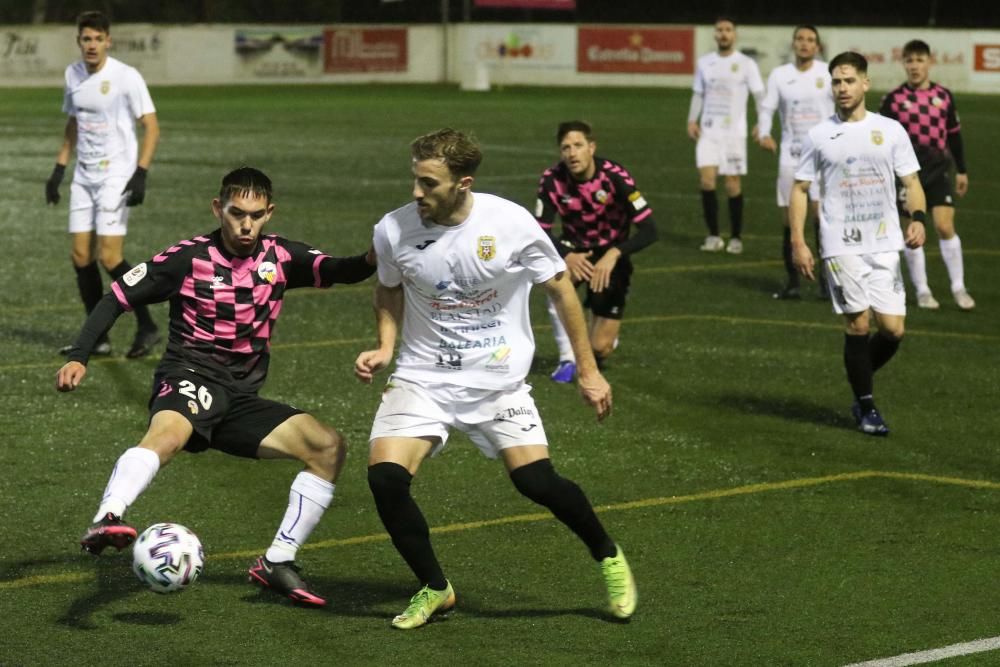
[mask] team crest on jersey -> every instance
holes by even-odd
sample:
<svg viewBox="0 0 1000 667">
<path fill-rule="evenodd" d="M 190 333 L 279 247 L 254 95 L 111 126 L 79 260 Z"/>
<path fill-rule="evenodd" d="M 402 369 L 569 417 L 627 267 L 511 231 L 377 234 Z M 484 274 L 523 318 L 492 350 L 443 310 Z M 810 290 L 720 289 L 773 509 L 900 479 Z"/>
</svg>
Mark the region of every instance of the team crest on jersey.
<svg viewBox="0 0 1000 667">
<path fill-rule="evenodd" d="M 111 82 L 106 80 L 101 82 L 100 91 L 104 95 L 108 94 L 111 88 Z"/>
<path fill-rule="evenodd" d="M 478 238 L 477 249 L 477 253 L 479 258 L 484 261 L 488 261 L 492 259 L 496 256 L 496 239 L 492 236 L 481 236 Z"/>
<path fill-rule="evenodd" d="M 126 285 L 130 287 L 134 287 L 139 282 L 147 275 L 148 268 L 146 263 L 144 262 L 128 271 L 123 277 L 123 280 Z"/>
<path fill-rule="evenodd" d="M 731 71 L 735 73 L 739 71 L 739 64 L 734 62 L 731 66 Z"/>
<path fill-rule="evenodd" d="M 871 139 L 872 143 L 878 146 L 882 145 L 884 140 L 883 133 L 879 130 L 872 130 L 871 135 Z"/>
<path fill-rule="evenodd" d="M 187 406 L 192 415 L 196 415 L 200 412 L 197 404 L 194 400 L 188 400 Z"/>
<path fill-rule="evenodd" d="M 608 193 L 602 189 L 598 189 L 594 194 L 594 198 L 597 202 L 601 204 L 605 204 L 608 197 Z"/>
<path fill-rule="evenodd" d="M 815 85 L 817 89 L 823 89 L 825 86 L 825 80 L 821 77 L 817 77 L 815 81 Z"/>
<path fill-rule="evenodd" d="M 257 266 L 257 272 L 258 276 L 267 283 L 271 284 L 275 283 L 277 270 L 276 265 L 272 262 L 266 261 Z"/>
</svg>

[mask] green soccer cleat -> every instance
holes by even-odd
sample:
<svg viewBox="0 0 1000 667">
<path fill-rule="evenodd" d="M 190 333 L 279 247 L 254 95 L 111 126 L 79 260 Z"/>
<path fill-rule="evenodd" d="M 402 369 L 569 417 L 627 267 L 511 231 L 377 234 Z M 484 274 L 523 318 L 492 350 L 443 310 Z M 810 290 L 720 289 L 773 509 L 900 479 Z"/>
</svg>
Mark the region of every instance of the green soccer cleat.
<svg viewBox="0 0 1000 667">
<path fill-rule="evenodd" d="M 405 630 L 417 628 L 426 624 L 434 614 L 444 613 L 450 610 L 455 606 L 456 598 L 453 588 L 448 581 L 445 591 L 438 591 L 426 586 L 422 588 L 412 597 L 408 606 L 401 614 L 396 616 L 392 622 L 392 627 Z"/>
<path fill-rule="evenodd" d="M 615 556 L 603 559 L 599 564 L 607 587 L 610 612 L 619 619 L 629 619 L 634 612 L 637 604 L 637 588 L 630 568 L 620 547 L 616 547 L 617 551 Z"/>
</svg>

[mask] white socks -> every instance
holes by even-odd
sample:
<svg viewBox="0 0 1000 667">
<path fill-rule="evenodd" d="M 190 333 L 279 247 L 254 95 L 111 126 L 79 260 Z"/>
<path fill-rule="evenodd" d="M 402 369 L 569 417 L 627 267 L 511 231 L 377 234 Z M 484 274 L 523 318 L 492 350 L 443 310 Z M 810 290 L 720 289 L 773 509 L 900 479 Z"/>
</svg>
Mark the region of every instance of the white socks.
<svg viewBox="0 0 1000 667">
<path fill-rule="evenodd" d="M 951 291 L 954 293 L 965 289 L 964 278 L 964 268 L 961 242 L 959 236 L 955 235 L 949 240 L 939 239 L 939 247 L 951 281 Z"/>
<path fill-rule="evenodd" d="M 308 472 L 302 470 L 293 481 L 289 495 L 289 503 L 278 531 L 265 556 L 269 562 L 285 562 L 294 561 L 299 548 L 307 539 L 332 501 L 334 495 L 335 485 Z"/>
<path fill-rule="evenodd" d="M 126 510 L 147 487 L 160 468 L 159 456 L 151 450 L 138 447 L 133 447 L 125 451 L 118 460 L 112 472 L 94 520 L 95 524 L 109 512 L 120 517 L 124 515 Z"/>
<path fill-rule="evenodd" d="M 570 361 L 575 363 L 575 356 L 568 334 L 559 318 L 558 313 L 551 299 L 547 299 L 547 308 L 552 323 L 554 336 L 559 353 L 559 362 Z"/>
<path fill-rule="evenodd" d="M 909 276 L 917 294 L 926 294 L 930 293 L 926 271 L 926 261 L 923 247 L 912 249 L 905 246 L 904 255 L 907 263 Z"/>
</svg>

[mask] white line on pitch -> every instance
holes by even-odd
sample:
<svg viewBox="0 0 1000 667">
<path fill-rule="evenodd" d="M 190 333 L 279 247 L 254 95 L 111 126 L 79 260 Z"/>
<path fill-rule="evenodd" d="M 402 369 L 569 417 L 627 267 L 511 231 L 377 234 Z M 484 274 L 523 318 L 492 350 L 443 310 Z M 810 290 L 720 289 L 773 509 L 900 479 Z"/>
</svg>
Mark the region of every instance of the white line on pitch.
<svg viewBox="0 0 1000 667">
<path fill-rule="evenodd" d="M 1000 649 L 1000 636 L 996 636 L 939 648 L 903 654 L 897 656 L 850 664 L 844 667 L 902 667 L 933 662 L 950 658 Z"/>
</svg>

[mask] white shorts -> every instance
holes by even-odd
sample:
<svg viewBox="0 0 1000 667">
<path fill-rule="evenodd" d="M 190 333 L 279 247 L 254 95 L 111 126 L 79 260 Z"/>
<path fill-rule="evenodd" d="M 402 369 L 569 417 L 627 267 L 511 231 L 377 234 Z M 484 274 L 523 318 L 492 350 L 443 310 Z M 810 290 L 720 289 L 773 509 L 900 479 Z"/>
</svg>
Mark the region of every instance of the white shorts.
<svg viewBox="0 0 1000 667">
<path fill-rule="evenodd" d="M 879 314 L 905 316 L 906 310 L 904 285 L 901 273 L 900 252 L 883 252 L 871 254 L 830 257 L 824 260 L 827 280 L 830 284 L 834 312 L 841 314 L 852 314 L 866 311 L 870 308 Z"/>
<path fill-rule="evenodd" d="M 451 384 L 437 383 L 418 383 L 392 376 L 383 391 L 382 400 L 374 420 L 369 441 L 385 437 L 431 437 L 439 440 L 431 452 L 432 456 L 440 452 L 447 442 L 450 428 L 457 428 L 466 434 L 486 457 L 497 458 L 501 450 L 511 447 L 530 445 L 548 445 L 543 425 L 530 393 L 532 387 L 525 383 L 512 390 L 473 389 Z"/>
<path fill-rule="evenodd" d="M 779 164 L 779 169 L 776 187 L 776 193 L 777 205 L 783 208 L 789 206 L 791 190 L 795 182 L 794 174 L 797 164 L 781 165 Z M 819 185 L 817 179 L 811 182 L 809 190 L 809 198 L 811 202 L 819 202 Z"/>
<path fill-rule="evenodd" d="M 122 236 L 126 235 L 129 212 L 123 191 L 128 181 L 128 177 L 109 176 L 98 183 L 81 183 L 76 179 L 71 183 L 69 226 L 69 233 L 94 232 L 101 236 Z"/>
<path fill-rule="evenodd" d="M 696 164 L 697 168 L 716 166 L 720 175 L 745 175 L 747 171 L 747 141 L 745 137 L 736 137 L 712 135 L 703 132 L 696 143 Z"/>
</svg>

